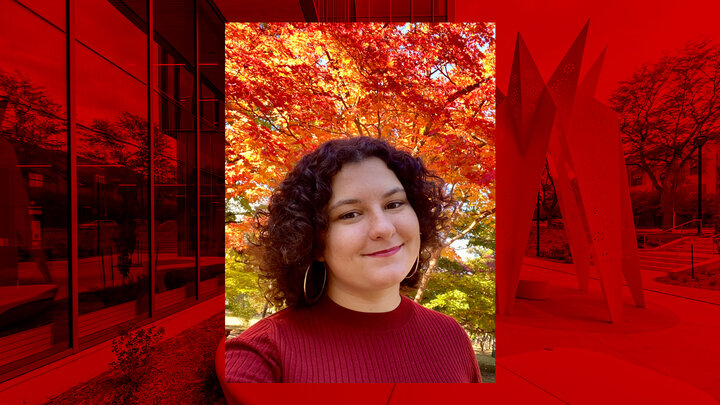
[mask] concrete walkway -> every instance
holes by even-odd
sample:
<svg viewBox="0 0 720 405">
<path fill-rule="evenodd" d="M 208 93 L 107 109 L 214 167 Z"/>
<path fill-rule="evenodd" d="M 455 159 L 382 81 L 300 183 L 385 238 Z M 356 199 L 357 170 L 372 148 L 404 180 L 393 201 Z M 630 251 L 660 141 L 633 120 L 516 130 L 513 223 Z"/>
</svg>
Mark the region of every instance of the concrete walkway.
<svg viewBox="0 0 720 405">
<path fill-rule="evenodd" d="M 506 391 L 507 385 L 532 394 L 531 398 L 537 402 L 562 403 L 624 403 L 640 401 L 646 403 L 717 403 L 720 398 L 720 292 L 666 285 L 652 281 L 658 272 L 643 272 L 646 308 L 635 308 L 627 286 L 623 292 L 625 321 L 616 325 L 608 322 L 600 284 L 596 277 L 591 279 L 589 292 L 578 290 L 573 265 L 526 258 L 520 279 L 548 280 L 550 284 L 549 299 L 536 301 L 517 299 L 512 316 L 497 315 L 497 383 Z"/>
</svg>

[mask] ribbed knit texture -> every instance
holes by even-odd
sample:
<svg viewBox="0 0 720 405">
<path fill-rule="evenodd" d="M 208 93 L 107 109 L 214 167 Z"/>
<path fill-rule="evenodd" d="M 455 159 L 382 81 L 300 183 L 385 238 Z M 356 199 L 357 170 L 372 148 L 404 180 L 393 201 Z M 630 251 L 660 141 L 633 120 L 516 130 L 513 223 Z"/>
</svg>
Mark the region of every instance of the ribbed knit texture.
<svg viewBox="0 0 720 405">
<path fill-rule="evenodd" d="M 396 310 L 385 313 L 366 313 L 354 311 L 340 306 L 324 295 L 317 304 L 307 308 L 287 308 L 258 322 L 239 336 L 225 343 L 226 382 L 353 383 L 460 383 L 480 382 L 480 371 L 468 336 L 453 318 L 425 308 L 404 296 Z"/>
</svg>

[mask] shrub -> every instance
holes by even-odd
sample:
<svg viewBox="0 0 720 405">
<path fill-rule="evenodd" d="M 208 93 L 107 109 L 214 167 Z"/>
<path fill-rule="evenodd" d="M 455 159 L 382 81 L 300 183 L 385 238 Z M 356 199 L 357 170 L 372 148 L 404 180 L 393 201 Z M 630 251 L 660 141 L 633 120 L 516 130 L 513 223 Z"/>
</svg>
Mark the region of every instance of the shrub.
<svg viewBox="0 0 720 405">
<path fill-rule="evenodd" d="M 165 332 L 164 327 L 151 326 L 144 328 L 136 328 L 132 323 L 120 328 L 120 335 L 112 340 L 112 352 L 116 355 L 116 359 L 109 365 L 120 374 L 118 386 L 118 402 L 123 403 L 127 402 L 131 399 L 145 376 L 150 375 L 150 360 Z"/>
<path fill-rule="evenodd" d="M 567 263 L 572 263 L 571 256 L 569 249 L 569 246 L 565 245 L 566 246 L 553 246 L 546 250 L 541 251 L 541 256 L 545 257 L 549 259 L 555 260 Z"/>
</svg>

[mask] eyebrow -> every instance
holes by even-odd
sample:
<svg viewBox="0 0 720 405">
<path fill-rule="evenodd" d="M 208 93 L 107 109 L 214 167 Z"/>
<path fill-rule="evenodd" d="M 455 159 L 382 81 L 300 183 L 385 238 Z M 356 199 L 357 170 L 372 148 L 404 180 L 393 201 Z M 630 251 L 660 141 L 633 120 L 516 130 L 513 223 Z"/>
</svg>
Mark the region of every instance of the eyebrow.
<svg viewBox="0 0 720 405">
<path fill-rule="evenodd" d="M 328 213 L 335 209 L 343 205 L 355 204 L 361 202 L 359 199 L 344 199 L 337 202 L 333 204 L 328 208 Z M 396 187 L 383 194 L 382 198 L 386 198 L 391 196 L 397 193 L 405 193 L 404 187 Z"/>
</svg>

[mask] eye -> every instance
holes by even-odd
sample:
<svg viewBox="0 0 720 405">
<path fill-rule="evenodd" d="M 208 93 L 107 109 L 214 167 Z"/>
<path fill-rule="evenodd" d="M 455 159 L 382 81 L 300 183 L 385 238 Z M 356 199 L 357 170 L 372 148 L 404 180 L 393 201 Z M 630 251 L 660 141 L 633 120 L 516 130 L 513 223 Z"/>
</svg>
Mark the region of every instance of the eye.
<svg viewBox="0 0 720 405">
<path fill-rule="evenodd" d="M 387 209 L 396 209 L 401 207 L 405 205 L 405 202 L 403 201 L 393 201 L 389 203 L 386 206 Z"/>
<path fill-rule="evenodd" d="M 338 219 L 342 220 L 351 219 L 356 217 L 360 215 L 360 213 L 356 211 L 349 211 L 351 212 L 344 213 L 339 216 Z"/>
</svg>

